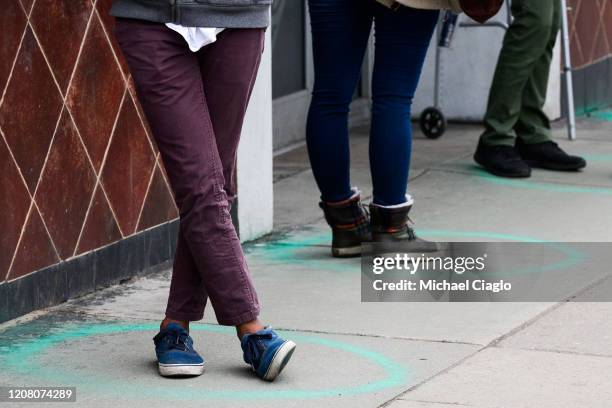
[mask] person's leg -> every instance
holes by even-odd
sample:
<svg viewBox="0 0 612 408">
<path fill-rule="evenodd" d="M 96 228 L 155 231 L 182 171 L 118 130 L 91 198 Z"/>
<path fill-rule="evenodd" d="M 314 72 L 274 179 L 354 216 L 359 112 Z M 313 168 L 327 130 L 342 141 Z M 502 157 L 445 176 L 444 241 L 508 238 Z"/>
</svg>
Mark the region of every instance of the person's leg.
<svg viewBox="0 0 612 408">
<path fill-rule="evenodd" d="M 130 68 L 139 98 L 163 158 L 181 216 L 181 222 L 166 315 L 160 326 L 160 331 L 154 338 L 159 373 L 164 376 L 201 375 L 204 369 L 204 359 L 194 350 L 192 339 L 188 336 L 189 321 L 202 319 L 207 296 L 200 267 L 189 244 L 189 216 L 194 206 L 194 177 L 199 176 L 195 168 L 201 166 L 203 170 L 211 170 L 202 165 L 208 150 L 204 148 L 206 136 L 203 111 L 204 99 L 195 90 L 202 87 L 197 58 L 189 52 L 182 38 L 162 24 L 118 18 L 115 32 L 117 39 Z"/>
<path fill-rule="evenodd" d="M 227 29 L 218 36 L 217 41 L 201 50 L 198 54 L 204 89 L 207 99 L 210 116 L 214 130 L 215 139 L 225 178 L 225 188 L 230 204 L 236 196 L 236 155 L 245 113 L 255 81 L 258 67 L 263 49 L 265 38 L 264 29 Z M 265 380 L 274 380 L 290 359 L 295 347 L 295 343 L 281 338 L 270 328 L 265 328 L 258 319 L 242 321 L 236 327 L 244 353 L 244 360 L 251 365 L 259 377 Z M 218 308 L 215 304 L 215 299 L 211 296 L 211 301 L 217 313 Z"/>
<path fill-rule="evenodd" d="M 371 8 L 372 1 L 338 0 L 309 0 L 309 10 L 311 19 L 314 71 L 314 85 L 307 123 L 306 133 L 309 156 L 314 176 L 321 192 L 321 200 L 325 202 L 340 202 L 348 199 L 355 193 L 351 190 L 350 177 L 350 164 L 348 122 L 349 107 L 361 74 L 362 63 L 370 32 L 372 19 Z"/>
<path fill-rule="evenodd" d="M 361 243 L 370 239 L 369 218 L 362 205 L 359 190 L 351 188 L 348 119 L 349 107 L 361 74 L 362 63 L 371 30 L 373 1 L 333 0 L 309 0 L 309 9 L 311 21 L 315 81 L 307 122 L 306 131 L 308 151 L 313 173 L 321 194 L 320 206 L 324 212 L 326 220 L 332 229 L 332 255 L 338 257 L 358 256 L 361 252 Z"/>
<path fill-rule="evenodd" d="M 252 29 L 227 29 L 218 35 L 217 41 L 203 48 L 197 53 L 199 61 L 208 107 L 225 179 L 225 189 L 229 203 L 232 204 L 237 195 L 236 184 L 236 170 L 237 148 L 247 107 L 255 81 L 265 39 L 265 30 L 257 27 Z"/>
<path fill-rule="evenodd" d="M 206 290 L 190 250 L 184 238 L 181 230 L 179 230 L 175 255 L 173 265 L 173 271 L 168 299 L 168 303 L 166 311 L 166 316 L 159 327 L 162 329 L 166 328 L 169 323 L 178 323 L 189 331 L 189 322 L 202 319 L 204 310 L 207 300 L 207 295 Z"/>
<path fill-rule="evenodd" d="M 549 78 L 549 74 L 555 45 L 561 23 L 560 4 L 558 1 L 553 1 L 553 11 L 548 39 L 545 49 L 536 63 L 526 84 L 522 96 L 522 102 L 520 114 L 518 120 L 514 129 L 518 137 L 527 144 L 540 143 L 551 140 L 552 136 L 549 119 L 543 110 L 546 100 Z"/>
<path fill-rule="evenodd" d="M 487 111 L 484 120 L 485 130 L 481 137 L 474 156 L 475 161 L 492 174 L 505 177 L 529 177 L 532 169 L 515 147 L 517 125 L 522 112 L 526 89 L 533 86 L 534 71 L 538 71 L 535 77 L 542 77 L 539 64 L 546 59 L 547 49 L 549 45 L 557 0 L 514 0 L 512 4 L 513 22 L 505 35 L 489 96 Z M 538 104 L 543 95 L 536 95 L 536 100 L 528 103 Z"/>
<path fill-rule="evenodd" d="M 182 254 L 177 266 L 187 266 L 173 271 L 174 290 L 170 294 L 166 317 L 177 320 L 196 320 L 202 318 L 205 298 L 200 290 L 204 287 L 213 304 L 219 323 L 226 325 L 236 325 L 256 319 L 259 313 L 258 302 L 229 212 L 222 167 L 208 110 L 198 58 L 189 51 L 182 37 L 160 24 L 132 21 L 117 21 L 117 37 L 130 67 L 140 100 L 162 155 L 181 215 Z M 193 262 L 184 259 L 187 250 L 191 254 Z M 252 62 L 252 71 L 257 67 L 258 59 Z M 194 264 L 200 279 L 194 275 Z M 195 302 L 185 302 L 186 296 Z"/>
<path fill-rule="evenodd" d="M 440 13 L 436 10 L 422 10 L 401 6 L 396 12 L 376 3 L 375 8 L 375 58 L 372 85 L 373 100 L 371 133 L 369 149 L 374 198 L 370 206 L 372 239 L 376 242 L 403 242 L 410 250 L 428 252 L 437 250 L 437 245 L 417 238 L 408 216 L 413 204 L 413 198 L 406 194 L 412 145 L 411 103 L 418 84 L 428 47 Z"/>
<path fill-rule="evenodd" d="M 263 30 L 230 30 L 208 55 L 191 53 L 182 37 L 163 25 L 121 19 L 116 26 L 117 38 L 126 57 L 143 107 L 163 158 L 181 216 L 179 257 L 173 275 L 173 289 L 170 294 L 165 324 L 154 338 L 160 374 L 164 376 L 199 375 L 203 373 L 204 361 L 193 348 L 193 342 L 185 327 L 189 320 L 201 318 L 207 293 L 210 298 L 220 325 L 235 325 L 244 353 L 244 360 L 252 366 L 259 377 L 266 380 L 274 380 L 289 360 L 295 348 L 295 343 L 281 338 L 270 328 L 264 328 L 258 319 L 259 306 L 238 238 L 230 217 L 226 186 L 236 191 L 231 181 L 227 184 L 224 175 L 224 166 L 231 177 L 234 169 L 235 154 L 244 115 L 261 56 L 263 44 Z M 224 82 L 221 86 L 230 95 L 229 99 L 213 101 L 216 123 L 212 123 L 207 98 L 222 98 L 214 81 Z M 229 113 L 219 111 L 221 101 Z M 216 58 L 223 64 L 223 68 L 216 64 Z M 212 93 L 208 96 L 205 87 Z"/>
<path fill-rule="evenodd" d="M 486 146 L 499 145 L 513 146 L 515 142 L 515 128 L 522 110 L 525 89 L 532 77 L 534 71 L 540 63 L 550 44 L 550 37 L 553 26 L 556 0 L 514 0 L 512 4 L 513 22 L 505 35 L 502 49 L 500 53 L 489 97 L 488 105 L 484 120 L 485 130 L 480 140 Z M 538 76 L 543 76 L 540 71 Z"/>
<path fill-rule="evenodd" d="M 236 177 L 236 170 L 237 150 L 243 123 L 250 97 L 255 81 L 265 40 L 265 30 L 260 28 L 251 29 L 227 29 L 219 35 L 216 42 L 203 48 L 198 52 L 198 56 L 208 108 L 225 181 L 224 188 L 228 201 L 228 213 L 237 194 Z M 259 331 L 264 327 L 258 319 L 241 322 L 237 325 L 238 336 Z M 217 310 L 213 299 L 213 307 Z"/>
<path fill-rule="evenodd" d="M 569 155 L 552 140 L 552 133 L 549 119 L 543 109 L 546 99 L 550 68 L 555 44 L 561 24 L 561 6 L 559 1 L 553 1 L 553 13 L 548 42 L 544 52 L 536 63 L 523 92 L 520 116 L 514 128 L 517 136 L 516 145 L 517 150 L 521 157 L 529 166 L 561 171 L 575 171 L 586 167 L 586 161 L 578 156 Z"/>
<path fill-rule="evenodd" d="M 381 5 L 375 4 L 375 58 L 372 85 L 373 100 L 371 133 L 369 149 L 374 198 L 373 202 L 378 205 L 389 206 L 405 203 L 412 144 L 411 109 L 412 100 L 418 84 L 428 47 L 438 19 L 439 11 L 421 10 L 401 6 L 396 12 Z"/>
</svg>

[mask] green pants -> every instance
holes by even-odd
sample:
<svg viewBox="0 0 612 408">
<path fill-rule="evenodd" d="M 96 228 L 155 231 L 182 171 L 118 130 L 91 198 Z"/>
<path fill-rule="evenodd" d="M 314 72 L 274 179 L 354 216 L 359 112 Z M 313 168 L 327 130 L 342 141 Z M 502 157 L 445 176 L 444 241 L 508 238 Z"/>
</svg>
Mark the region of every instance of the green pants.
<svg viewBox="0 0 612 408">
<path fill-rule="evenodd" d="M 547 90 L 550 66 L 555 43 L 560 26 L 560 2 L 556 0 L 514 0 L 512 6 L 514 20 L 505 36 L 490 92 L 487 110 L 484 121 L 485 130 L 480 140 L 487 145 L 514 145 L 516 136 L 526 143 L 539 143 L 550 140 L 551 134 L 549 118 L 543 111 Z"/>
</svg>

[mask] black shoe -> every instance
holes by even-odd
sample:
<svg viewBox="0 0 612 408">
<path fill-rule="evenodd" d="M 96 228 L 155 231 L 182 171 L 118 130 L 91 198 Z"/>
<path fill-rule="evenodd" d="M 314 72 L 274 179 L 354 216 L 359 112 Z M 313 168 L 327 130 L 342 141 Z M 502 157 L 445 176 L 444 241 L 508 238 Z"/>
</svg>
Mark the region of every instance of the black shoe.
<svg viewBox="0 0 612 408">
<path fill-rule="evenodd" d="M 417 237 L 415 232 L 411 225 L 411 221 L 408 215 L 412 207 L 412 201 L 405 204 L 407 205 L 387 207 L 381 206 L 373 203 L 368 207 L 370 208 L 372 231 L 372 240 L 376 243 L 401 243 L 402 247 L 406 244 L 405 250 L 413 252 L 434 252 L 438 250 L 438 245 L 434 242 L 430 242 Z"/>
<path fill-rule="evenodd" d="M 553 141 L 549 141 L 533 144 L 526 144 L 517 138 L 516 146 L 517 150 L 521 156 L 530 166 L 552 170 L 563 171 L 577 171 L 586 167 L 587 163 L 583 158 L 569 155 L 564 151 Z"/>
<path fill-rule="evenodd" d="M 515 178 L 523 178 L 530 177 L 531 173 L 531 167 L 521 157 L 515 147 L 504 145 L 495 145 L 489 146 L 479 142 L 477 149 L 474 155 L 474 160 L 489 172 L 497 176 Z"/>
<path fill-rule="evenodd" d="M 320 202 L 319 206 L 324 212 L 326 220 L 332 229 L 332 255 L 335 257 L 348 257 L 359 256 L 362 250 L 361 246 L 362 242 L 371 241 L 370 222 L 369 216 L 360 200 L 360 193 L 355 189 L 355 194 L 350 198 L 344 201 L 331 203 L 327 202 Z"/>
</svg>

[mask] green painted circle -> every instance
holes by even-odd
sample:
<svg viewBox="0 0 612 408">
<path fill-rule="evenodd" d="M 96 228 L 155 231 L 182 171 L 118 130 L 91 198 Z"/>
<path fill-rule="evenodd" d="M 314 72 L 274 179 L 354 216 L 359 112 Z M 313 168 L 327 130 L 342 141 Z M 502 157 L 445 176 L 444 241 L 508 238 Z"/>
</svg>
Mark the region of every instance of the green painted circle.
<svg viewBox="0 0 612 408">
<path fill-rule="evenodd" d="M 298 252 L 307 247 L 317 246 L 331 242 L 331 233 L 324 233 L 314 235 L 270 243 L 251 251 L 252 254 L 261 256 L 268 261 L 280 263 L 289 263 L 293 265 L 302 265 L 310 269 L 314 269 L 338 272 L 355 272 L 355 260 L 338 259 L 330 257 L 326 259 L 306 257 Z M 431 238 L 435 237 L 478 238 L 507 241 L 544 244 L 561 253 L 564 257 L 555 262 L 545 265 L 518 270 L 498 272 L 499 275 L 514 275 L 541 272 L 549 272 L 569 268 L 584 262 L 584 254 L 562 243 L 556 243 L 527 236 L 481 231 L 462 231 L 426 229 L 417 230 L 420 236 Z"/>
<path fill-rule="evenodd" d="M 407 370 L 397 363 L 382 354 L 360 347 L 339 341 L 291 332 L 290 337 L 300 344 L 309 343 L 337 351 L 347 352 L 378 366 L 385 372 L 385 377 L 379 380 L 365 383 L 350 387 L 305 390 L 276 390 L 269 384 L 265 390 L 248 391 L 242 390 L 210 390 L 203 388 L 172 386 L 147 386 L 145 382 L 133 384 L 117 379 L 92 375 L 85 378 L 74 374 L 51 367 L 41 367 L 36 358 L 60 344 L 93 336 L 100 336 L 143 331 L 157 331 L 159 326 L 155 324 L 99 324 L 66 326 L 55 332 L 9 347 L 1 347 L 2 355 L 0 359 L 4 364 L 3 369 L 27 375 L 30 380 L 35 379 L 68 386 L 77 386 L 78 390 L 88 389 L 92 392 L 109 396 L 109 393 L 141 400 L 143 396 L 166 400 L 185 400 L 224 399 L 228 400 L 261 399 L 305 399 L 331 397 L 341 395 L 355 395 L 375 392 L 388 388 L 404 385 L 407 379 Z M 228 334 L 234 335 L 232 328 L 205 324 L 191 325 L 191 330 Z"/>
<path fill-rule="evenodd" d="M 612 188 L 606 187 L 600 187 L 584 186 L 560 184 L 551 182 L 539 181 L 534 181 L 521 179 L 505 178 L 492 175 L 482 168 L 470 165 L 466 167 L 472 176 L 478 177 L 482 181 L 499 186 L 556 193 L 587 194 L 592 194 L 602 196 L 608 196 L 612 195 Z M 605 161 L 607 157 L 599 156 L 593 161 Z"/>
</svg>

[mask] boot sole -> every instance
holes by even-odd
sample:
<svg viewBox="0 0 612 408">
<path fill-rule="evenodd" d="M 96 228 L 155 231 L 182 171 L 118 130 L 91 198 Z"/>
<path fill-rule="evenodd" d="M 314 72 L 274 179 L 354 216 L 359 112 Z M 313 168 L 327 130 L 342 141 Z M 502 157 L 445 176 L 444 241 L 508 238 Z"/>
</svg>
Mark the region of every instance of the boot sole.
<svg viewBox="0 0 612 408">
<path fill-rule="evenodd" d="M 341 258 L 345 258 L 356 257 L 361 255 L 362 251 L 361 245 L 358 246 L 342 248 L 332 247 L 332 256 L 334 257 Z"/>
<path fill-rule="evenodd" d="M 485 170 L 490 173 L 496 176 L 500 177 L 509 178 L 513 178 L 517 179 L 522 178 L 530 178 L 532 174 L 521 174 L 507 173 L 500 171 L 495 170 L 488 168 L 485 167 Z"/>
<path fill-rule="evenodd" d="M 273 358 L 271 363 L 263 377 L 264 381 L 272 381 L 276 379 L 291 358 L 294 351 L 295 351 L 296 345 L 293 341 L 288 340 L 277 350 Z"/>
<path fill-rule="evenodd" d="M 529 166 L 537 168 L 550 170 L 557 171 L 564 171 L 569 172 L 578 171 L 585 168 L 587 164 L 580 166 L 567 166 L 555 164 L 539 162 L 540 161 L 533 161 L 527 160 L 526 162 Z"/>
<path fill-rule="evenodd" d="M 509 173 L 497 170 L 492 168 L 485 164 L 474 156 L 474 161 L 482 167 L 488 172 L 494 175 L 499 177 L 512 178 L 528 178 L 531 176 L 531 172 L 527 173 Z M 529 162 L 525 162 L 528 164 L 529 166 Z"/>
</svg>

